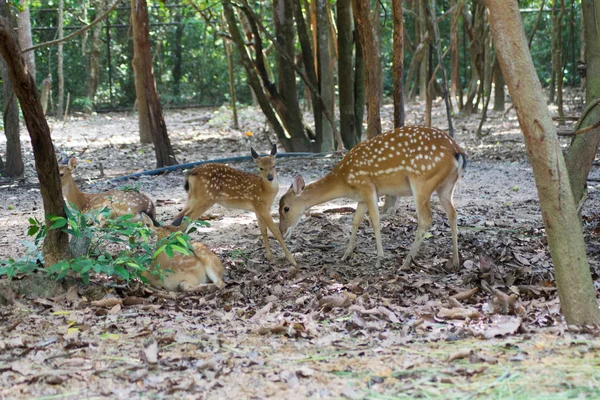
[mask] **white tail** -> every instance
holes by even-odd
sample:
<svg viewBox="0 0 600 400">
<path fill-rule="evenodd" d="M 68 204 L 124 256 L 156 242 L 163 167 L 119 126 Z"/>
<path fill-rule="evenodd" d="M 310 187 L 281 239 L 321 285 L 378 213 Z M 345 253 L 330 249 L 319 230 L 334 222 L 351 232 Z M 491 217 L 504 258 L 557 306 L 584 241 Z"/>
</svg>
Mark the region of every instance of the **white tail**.
<svg viewBox="0 0 600 400">
<path fill-rule="evenodd" d="M 72 203 L 79 211 L 83 213 L 108 207 L 112 217 L 116 217 L 130 214 L 135 218 L 141 220 L 141 213 L 148 214 L 155 222 L 156 214 L 155 206 L 152 201 L 145 195 L 140 192 L 112 190 L 94 194 L 87 194 L 82 192 L 78 187 L 74 180 L 72 173 L 77 164 L 77 159 L 73 157 L 68 159 L 67 163 L 59 166 L 59 170 L 63 194 L 66 198 L 68 202 Z"/>
<path fill-rule="evenodd" d="M 214 254 L 211 250 L 201 243 L 196 242 L 192 244 L 193 254 L 187 255 L 176 253 L 171 258 L 163 252 L 159 254 L 152 264 L 152 270 L 142 274 L 148 281 L 151 285 L 163 288 L 170 291 L 187 291 L 192 290 L 200 285 L 212 282 L 219 288 L 225 287 L 225 283 L 222 279 L 224 268 L 219 257 Z M 172 226 L 155 226 L 153 220 L 145 214 L 141 214 L 146 225 L 150 227 L 157 235 L 157 241 L 167 237 L 172 233 L 177 232 L 179 228 Z M 158 275 L 152 273 L 157 267 L 164 272 L 162 281 Z"/>
<path fill-rule="evenodd" d="M 279 230 L 270 215 L 271 206 L 279 188 L 275 167 L 276 144 L 273 146 L 269 156 L 261 157 L 251 148 L 251 153 L 260 170 L 260 176 L 240 171 L 222 164 L 204 164 L 192 170 L 187 177 L 185 187 L 188 192 L 188 200 L 183 210 L 176 217 L 172 225 L 179 226 L 185 216 L 195 219 L 199 218 L 203 213 L 215 204 L 219 204 L 227 208 L 254 211 L 266 250 L 266 256 L 268 260 L 272 259 L 268 238 L 267 227 L 281 244 L 289 263 L 297 264 L 288 249 Z"/>
<path fill-rule="evenodd" d="M 443 208 L 448 216 L 452 234 L 453 252 L 452 263 L 455 268 L 459 263 L 457 236 L 457 219 L 453 199 L 454 188 L 465 166 L 466 155 L 456 142 L 443 131 L 439 129 L 419 126 L 405 126 L 360 143 L 356 146 L 334 167 L 332 171 L 319 180 L 305 187 L 303 178 L 298 176 L 286 194 L 281 198 L 279 208 L 281 233 L 289 237 L 307 208 L 338 198 L 347 197 L 359 200 L 353 220 L 353 227 L 348 247 L 344 255 L 343 260 L 350 256 L 355 246 L 357 229 L 367 210 L 372 221 L 377 245 L 378 266 L 383 255 L 378 204 L 378 197 L 383 195 L 408 196 L 412 194 L 415 200 L 418 219 L 418 227 L 415 239 L 404 261 L 404 267 L 407 268 L 416 255 L 432 220 L 430 201 L 431 193 L 437 192 Z"/>
</svg>

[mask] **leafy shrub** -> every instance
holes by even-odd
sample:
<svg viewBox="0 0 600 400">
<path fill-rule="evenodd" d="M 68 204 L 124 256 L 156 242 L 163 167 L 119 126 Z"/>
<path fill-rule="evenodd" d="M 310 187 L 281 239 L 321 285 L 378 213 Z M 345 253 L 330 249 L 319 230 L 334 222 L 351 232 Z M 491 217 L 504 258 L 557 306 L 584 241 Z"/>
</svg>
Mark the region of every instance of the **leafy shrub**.
<svg viewBox="0 0 600 400">
<path fill-rule="evenodd" d="M 107 208 L 84 213 L 67 208 L 65 217 L 51 216 L 50 220 L 52 224 L 49 229 L 61 229 L 70 235 L 70 247 L 75 256 L 69 260 L 63 260 L 47 268 L 43 268 L 42 244 L 48 229 L 43 222 L 33 218 L 29 219 L 30 225 L 27 235 L 34 237 L 33 242 L 23 242 L 28 251 L 25 256 L 17 260 L 11 259 L 0 262 L 0 276 L 5 275 L 12 278 L 16 273 L 27 274 L 40 270 L 49 273 L 57 279 L 61 279 L 71 272 L 79 275 L 86 284 L 92 273 L 121 278 L 128 281 L 134 278 L 145 279 L 140 275 L 144 272 L 158 273 L 159 268 L 150 272 L 152 261 L 164 251 L 171 258 L 175 253 L 190 254 L 191 250 L 189 234 L 196 230 L 195 224 L 190 224 L 186 232 L 175 232 L 155 244 L 151 239 L 152 231 L 141 222 L 133 219 L 131 214 L 110 219 L 110 212 Z M 199 224 L 209 226 L 206 222 L 198 221 Z"/>
</svg>

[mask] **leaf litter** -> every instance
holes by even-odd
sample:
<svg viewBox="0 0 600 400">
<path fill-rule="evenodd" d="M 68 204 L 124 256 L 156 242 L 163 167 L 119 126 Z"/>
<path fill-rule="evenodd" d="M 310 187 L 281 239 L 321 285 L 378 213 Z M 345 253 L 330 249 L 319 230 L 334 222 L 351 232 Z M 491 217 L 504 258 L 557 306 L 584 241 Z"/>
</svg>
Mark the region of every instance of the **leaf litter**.
<svg viewBox="0 0 600 400">
<path fill-rule="evenodd" d="M 199 229 L 195 238 L 209 246 L 222 258 L 227 270 L 227 286 L 220 291 L 210 286 L 191 293 L 171 293 L 133 283 L 128 285 L 96 278 L 87 287 L 78 282 L 50 295 L 27 296 L 25 284 L 0 282 L 0 297 L 7 304 L 0 309 L 0 398 L 156 397 L 161 398 L 436 398 L 493 397 L 546 398 L 558 393 L 587 397 L 600 397 L 600 385 L 596 383 L 600 347 L 595 329 L 567 327 L 562 318 L 531 171 L 521 142 L 504 138 L 520 138 L 515 115 L 491 112 L 490 124 L 499 127 L 491 136 L 476 141 L 471 133 L 478 121 L 472 118 L 457 121 L 459 142 L 468 150 L 470 165 L 454 196 L 459 211 L 461 266 L 457 272 L 445 267 L 451 250 L 448 223 L 435 198 L 432 228 L 411 270 L 400 272 L 401 259 L 413 240 L 417 220 L 411 198 L 399 199 L 396 212 L 381 221 L 385 258 L 380 269 L 374 269 L 375 243 L 369 220 L 360 223 L 356 250 L 346 263 L 339 262 L 348 239 L 354 203 L 342 200 L 313 208 L 288 243 L 300 266 L 288 266 L 277 243 L 271 239 L 276 262 L 267 263 L 259 232 L 252 215 L 213 206 L 209 227 Z M 52 136 L 59 150 L 71 154 L 88 148 L 77 179 L 95 179 L 96 186 L 84 188 L 91 191 L 108 189 L 104 179 L 155 167 L 151 147 L 137 144 L 135 118 L 123 114 L 110 114 L 111 120 L 100 116 L 73 118 Z M 244 112 L 241 132 L 227 127 L 226 109 L 219 109 L 220 123 L 211 110 L 167 111 L 166 118 L 180 162 L 247 154 L 249 146 L 264 150 L 269 148 L 263 121 L 256 112 Z M 14 231 L 23 240 L 28 216 L 41 217 L 39 191 L 8 185 L 0 194 L 1 204 L 15 206 L 0 217 L 1 238 Z M 141 188 L 157 202 L 159 220 L 168 221 L 184 205 L 183 171 L 161 176 L 140 178 Z M 282 194 L 299 172 L 310 182 L 329 170 L 342 155 L 323 158 L 279 159 L 277 166 Z M 593 277 L 597 280 L 599 247 L 594 235 L 600 213 L 597 193 L 592 190 L 584 212 L 584 228 Z M 16 241 L 3 239 L 2 258 L 20 256 Z M 31 154 L 27 153 L 27 181 L 34 182 Z M 433 118 L 443 127 L 443 114 L 438 103 Z M 252 162 L 233 165 L 253 173 Z M 409 113 L 409 123 L 422 123 L 416 113 Z M 388 105 L 383 109 L 384 121 L 392 112 Z"/>
</svg>

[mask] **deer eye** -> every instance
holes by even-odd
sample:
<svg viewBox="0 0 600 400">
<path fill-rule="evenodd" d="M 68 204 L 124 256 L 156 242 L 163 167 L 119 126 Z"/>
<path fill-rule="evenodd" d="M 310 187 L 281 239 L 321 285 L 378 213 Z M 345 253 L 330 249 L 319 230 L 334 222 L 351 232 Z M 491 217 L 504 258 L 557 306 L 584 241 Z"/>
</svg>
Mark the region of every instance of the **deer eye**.
<svg viewBox="0 0 600 400">
<path fill-rule="evenodd" d="M 258 168 L 262 171 L 263 171 L 265 170 L 261 167 Z"/>
<path fill-rule="evenodd" d="M 284 212 L 287 212 L 285 213 L 289 212 L 289 207 L 285 206 L 287 207 L 284 207 Z"/>
</svg>

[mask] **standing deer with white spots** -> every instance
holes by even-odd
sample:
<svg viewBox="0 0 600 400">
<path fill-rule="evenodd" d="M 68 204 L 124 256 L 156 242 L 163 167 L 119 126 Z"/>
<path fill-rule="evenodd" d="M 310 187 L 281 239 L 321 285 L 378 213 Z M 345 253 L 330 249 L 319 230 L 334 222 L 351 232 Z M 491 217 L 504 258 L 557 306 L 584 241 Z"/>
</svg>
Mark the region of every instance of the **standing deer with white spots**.
<svg viewBox="0 0 600 400">
<path fill-rule="evenodd" d="M 188 200 L 182 211 L 176 217 L 172 225 L 179 226 L 185 216 L 195 220 L 216 203 L 231 209 L 240 209 L 255 212 L 258 224 L 266 250 L 266 256 L 268 260 L 272 259 L 268 238 L 267 227 L 282 246 L 286 257 L 289 262 L 296 265 L 294 258 L 289 251 L 277 226 L 272 219 L 270 213 L 271 206 L 279 188 L 275 167 L 276 144 L 273 144 L 270 155 L 261 157 L 251 147 L 251 154 L 260 171 L 260 176 L 241 171 L 222 164 L 204 164 L 193 169 L 186 178 L 185 188 L 188 193 Z"/>
<path fill-rule="evenodd" d="M 175 253 L 173 257 L 169 257 L 163 250 L 152 263 L 152 269 L 142 274 L 152 286 L 163 288 L 170 291 L 189 291 L 200 286 L 211 282 L 215 284 L 219 289 L 224 287 L 225 283 L 222 278 L 225 270 L 218 256 L 213 253 L 210 249 L 201 243 L 195 242 L 191 244 L 192 254 L 187 255 Z M 156 226 L 148 215 L 142 213 L 142 217 L 145 223 L 157 236 L 157 243 L 162 239 L 167 237 L 173 233 L 178 231 L 178 228 L 171 225 L 163 226 Z M 164 272 L 162 281 L 158 275 L 152 273 L 157 267 Z"/>
<path fill-rule="evenodd" d="M 132 215 L 132 218 L 142 220 L 141 213 L 145 213 L 151 217 L 155 224 L 156 213 L 155 206 L 151 200 L 145 195 L 141 193 L 133 191 L 128 191 L 112 190 L 94 194 L 83 193 L 79 188 L 75 182 L 72 174 L 77 164 L 77 159 L 71 156 L 65 164 L 59 165 L 59 171 L 63 194 L 69 203 L 72 203 L 81 213 L 86 213 L 92 210 L 100 210 L 106 207 L 110 210 L 110 216 L 113 218 L 125 215 Z"/>
<path fill-rule="evenodd" d="M 296 177 L 291 187 L 280 200 L 279 210 L 280 218 L 280 231 L 286 238 L 291 236 L 293 230 L 306 210 L 311 207 L 337 198 L 348 197 L 358 201 L 349 243 L 342 260 L 346 260 L 354 250 L 358 227 L 367 210 L 372 221 L 377 247 L 377 267 L 383 255 L 378 204 L 378 197 L 383 195 L 400 196 L 414 196 L 418 220 L 418 226 L 415 239 L 403 264 L 403 268 L 408 268 L 415 257 L 432 221 L 430 198 L 434 190 L 438 195 L 442 206 L 447 214 L 452 234 L 453 251 L 452 264 L 455 269 L 459 264 L 457 232 L 457 216 L 453 201 L 453 193 L 457 182 L 466 165 L 466 155 L 457 143 L 442 130 L 420 126 L 405 126 L 380 135 L 358 144 L 324 177 L 306 186 L 301 176 Z"/>
</svg>

